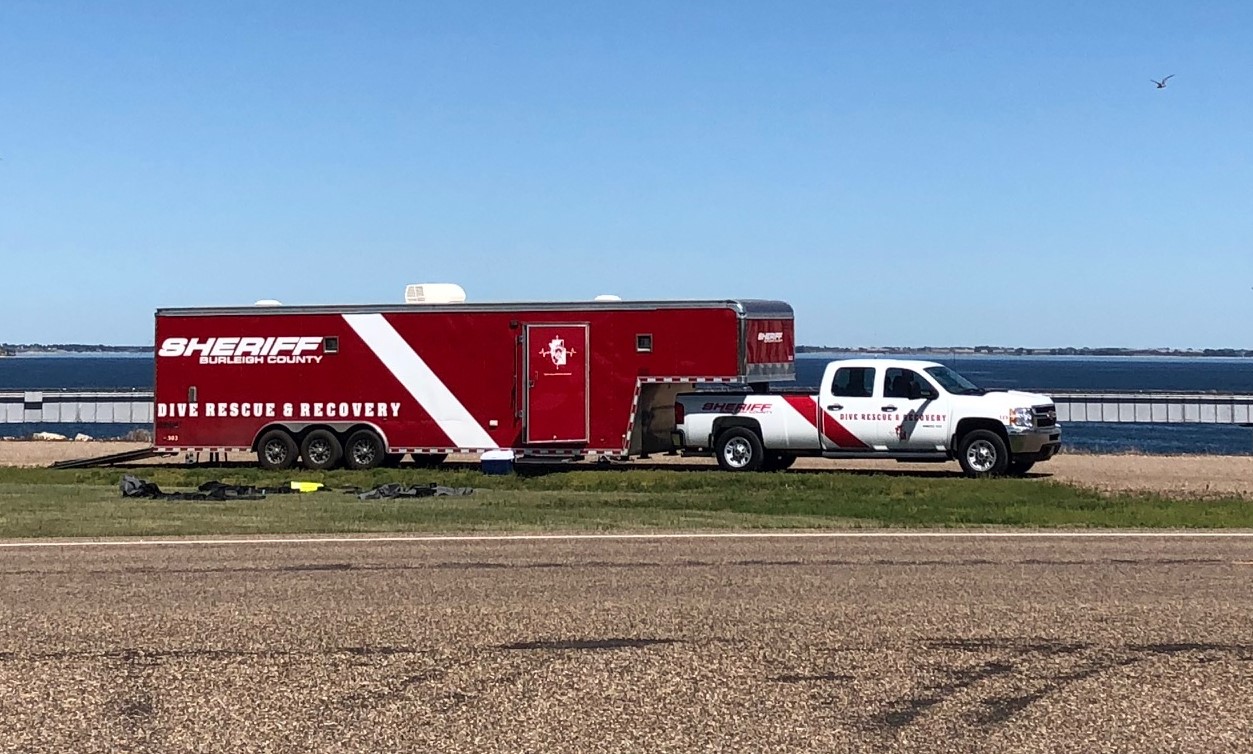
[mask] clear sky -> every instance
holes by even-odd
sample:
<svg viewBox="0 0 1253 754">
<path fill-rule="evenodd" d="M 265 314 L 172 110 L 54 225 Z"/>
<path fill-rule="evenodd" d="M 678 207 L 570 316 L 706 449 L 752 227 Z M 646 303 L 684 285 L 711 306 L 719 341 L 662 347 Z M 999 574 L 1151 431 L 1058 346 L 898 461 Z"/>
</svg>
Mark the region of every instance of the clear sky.
<svg viewBox="0 0 1253 754">
<path fill-rule="evenodd" d="M 408 282 L 458 282 L 473 301 L 589 299 L 604 292 L 629 298 L 780 297 L 795 306 L 799 342 L 839 346 L 938 345 L 1189 347 L 1253 347 L 1253 3 L 1243 2 L 479 2 L 76 2 L 0 1 L 0 341 L 150 343 L 154 308 L 218 304 L 400 302 Z M 1175 73 L 1164 90 L 1149 81 Z"/>
</svg>

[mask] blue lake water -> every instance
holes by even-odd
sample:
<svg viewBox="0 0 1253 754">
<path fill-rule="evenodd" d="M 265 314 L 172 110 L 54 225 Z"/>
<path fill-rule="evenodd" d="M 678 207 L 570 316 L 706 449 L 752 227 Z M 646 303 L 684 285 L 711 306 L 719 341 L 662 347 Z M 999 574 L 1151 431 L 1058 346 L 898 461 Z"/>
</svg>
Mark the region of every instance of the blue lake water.
<svg viewBox="0 0 1253 754">
<path fill-rule="evenodd" d="M 1142 357 L 1018 356 L 976 356 L 939 353 L 920 357 L 948 365 L 984 387 L 1035 390 L 1046 394 L 1052 390 L 1150 390 L 1209 391 L 1253 393 L 1253 359 L 1225 358 Z M 1159 454 L 1249 454 L 1253 449 L 1253 430 L 1236 426 L 1187 424 L 1164 425 L 1067 423 L 1064 428 L 1064 442 L 1071 448 L 1100 452 L 1136 451 Z M 0 357 L 0 390 L 43 389 L 151 389 L 153 382 L 153 359 L 149 356 L 66 356 Z M 55 425 L 1 425 L 0 434 L 20 436 L 43 429 L 71 435 L 81 431 L 98 437 L 121 436 L 137 425 Z M 847 354 L 807 354 L 798 358 L 798 386 L 816 387 L 826 361 Z"/>
</svg>

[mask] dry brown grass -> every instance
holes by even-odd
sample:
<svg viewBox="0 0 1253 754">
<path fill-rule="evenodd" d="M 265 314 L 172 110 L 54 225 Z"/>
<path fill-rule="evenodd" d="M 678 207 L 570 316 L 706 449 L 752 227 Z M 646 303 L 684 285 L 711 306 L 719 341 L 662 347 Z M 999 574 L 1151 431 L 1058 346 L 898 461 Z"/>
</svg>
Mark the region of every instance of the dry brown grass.
<svg viewBox="0 0 1253 754">
<path fill-rule="evenodd" d="M 1108 492 L 1150 491 L 1173 496 L 1214 497 L 1225 495 L 1253 496 L 1253 456 L 1178 456 L 1063 454 L 1048 462 L 1038 465 L 1032 472 L 1060 482 Z M 0 466 L 19 467 L 45 467 L 58 460 L 104 455 L 145 447 L 144 443 L 0 441 Z M 891 461 L 856 461 L 838 462 L 821 459 L 801 459 L 794 468 L 812 469 L 877 470 L 900 473 L 948 471 L 956 473 L 957 464 L 902 464 Z M 712 465 L 712 460 L 655 456 L 648 460 L 648 464 Z M 181 456 L 147 459 L 144 464 L 181 464 L 185 459 Z M 232 453 L 227 460 L 245 462 L 254 459 L 251 453 Z"/>
</svg>

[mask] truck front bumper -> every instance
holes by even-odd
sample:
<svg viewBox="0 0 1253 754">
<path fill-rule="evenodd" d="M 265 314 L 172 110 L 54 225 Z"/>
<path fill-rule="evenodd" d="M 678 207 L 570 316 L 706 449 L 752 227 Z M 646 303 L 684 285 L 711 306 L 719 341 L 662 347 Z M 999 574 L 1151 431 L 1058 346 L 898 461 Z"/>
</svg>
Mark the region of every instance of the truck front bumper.
<svg viewBox="0 0 1253 754">
<path fill-rule="evenodd" d="M 1008 432 L 1009 436 L 1010 452 L 1015 458 L 1028 458 L 1039 461 L 1048 460 L 1060 450 L 1061 440 L 1061 426 L 1056 426 L 1042 428 L 1024 429 L 1010 428 Z"/>
</svg>

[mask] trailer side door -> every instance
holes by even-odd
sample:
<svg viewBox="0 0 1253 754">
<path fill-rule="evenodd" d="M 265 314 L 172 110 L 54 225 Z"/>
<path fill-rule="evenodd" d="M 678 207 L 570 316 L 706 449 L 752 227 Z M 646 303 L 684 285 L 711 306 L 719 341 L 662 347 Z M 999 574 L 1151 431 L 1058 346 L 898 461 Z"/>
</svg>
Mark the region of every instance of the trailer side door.
<svg viewBox="0 0 1253 754">
<path fill-rule="evenodd" d="M 531 324 L 526 327 L 525 437 L 527 443 L 575 443 L 589 441 L 589 326 L 585 324 Z"/>
</svg>

